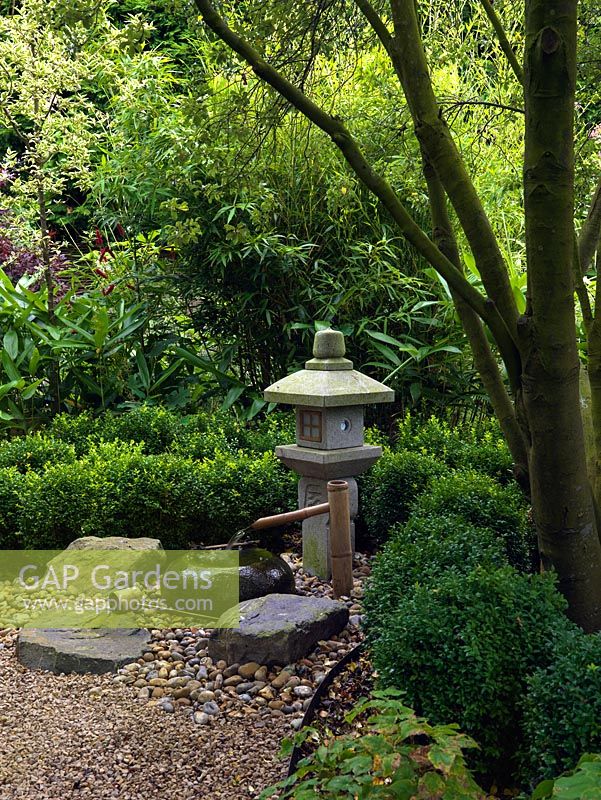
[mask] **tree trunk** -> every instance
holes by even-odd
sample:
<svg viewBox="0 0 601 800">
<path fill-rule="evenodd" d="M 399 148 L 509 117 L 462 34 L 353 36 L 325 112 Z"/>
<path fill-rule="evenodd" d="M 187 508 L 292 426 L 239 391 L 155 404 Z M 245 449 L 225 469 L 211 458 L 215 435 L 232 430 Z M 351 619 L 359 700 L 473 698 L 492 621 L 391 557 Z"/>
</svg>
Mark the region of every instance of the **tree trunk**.
<svg viewBox="0 0 601 800">
<path fill-rule="evenodd" d="M 579 360 L 576 345 L 573 272 L 574 246 L 573 209 L 573 123 L 577 10 L 577 0 L 526 0 L 525 108 L 526 112 L 524 187 L 528 273 L 528 306 L 518 325 L 523 361 L 523 401 L 531 438 L 530 473 L 533 507 L 543 567 L 557 570 L 561 590 L 568 599 L 570 617 L 588 632 L 601 629 L 601 546 L 597 532 L 593 499 L 588 480 L 579 394 Z"/>
</svg>

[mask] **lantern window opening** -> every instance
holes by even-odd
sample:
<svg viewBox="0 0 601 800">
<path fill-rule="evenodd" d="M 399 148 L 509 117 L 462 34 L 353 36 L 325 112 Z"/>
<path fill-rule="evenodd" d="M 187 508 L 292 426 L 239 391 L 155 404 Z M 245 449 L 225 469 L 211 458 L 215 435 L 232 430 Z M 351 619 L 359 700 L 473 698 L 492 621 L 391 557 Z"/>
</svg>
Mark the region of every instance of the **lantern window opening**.
<svg viewBox="0 0 601 800">
<path fill-rule="evenodd" d="M 321 442 L 323 433 L 322 413 L 314 410 L 308 410 L 300 412 L 300 423 L 299 438 L 305 441 Z"/>
</svg>

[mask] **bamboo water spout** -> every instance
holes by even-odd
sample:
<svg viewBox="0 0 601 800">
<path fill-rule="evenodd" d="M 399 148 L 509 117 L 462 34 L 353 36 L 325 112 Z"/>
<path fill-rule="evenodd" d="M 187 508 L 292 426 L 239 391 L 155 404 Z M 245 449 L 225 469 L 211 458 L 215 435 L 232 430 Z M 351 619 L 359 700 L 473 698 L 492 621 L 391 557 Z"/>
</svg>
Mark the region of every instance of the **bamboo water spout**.
<svg viewBox="0 0 601 800">
<path fill-rule="evenodd" d="M 239 541 L 246 532 L 260 530 L 300 521 L 317 515 L 330 514 L 330 538 L 332 569 L 332 579 L 334 596 L 350 595 L 352 588 L 352 550 L 350 530 L 349 482 L 341 480 L 331 480 L 327 485 L 329 502 L 307 507 L 301 509 L 260 518 L 243 530 L 237 533 L 228 544 L 229 547 L 234 540 Z"/>
</svg>

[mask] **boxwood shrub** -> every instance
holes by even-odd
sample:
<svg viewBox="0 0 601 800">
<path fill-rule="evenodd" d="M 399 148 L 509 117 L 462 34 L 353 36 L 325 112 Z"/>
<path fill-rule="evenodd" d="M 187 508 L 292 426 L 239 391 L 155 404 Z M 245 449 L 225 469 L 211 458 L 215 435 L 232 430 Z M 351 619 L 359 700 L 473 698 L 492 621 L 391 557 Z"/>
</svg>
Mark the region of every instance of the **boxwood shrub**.
<svg viewBox="0 0 601 800">
<path fill-rule="evenodd" d="M 83 457 L 89 450 L 91 445 L 99 442 L 102 438 L 102 418 L 93 416 L 88 410 L 77 415 L 64 413 L 56 416 L 44 432 L 44 436 L 49 439 L 54 439 L 72 445 L 75 449 L 77 457 Z"/>
<path fill-rule="evenodd" d="M 157 455 L 166 452 L 197 459 L 211 458 L 218 452 L 236 453 L 241 450 L 247 452 L 260 454 L 273 451 L 276 445 L 293 442 L 295 438 L 295 422 L 293 412 L 275 412 L 260 420 L 248 422 L 238 419 L 232 412 L 204 411 L 183 417 L 160 407 L 144 405 L 120 414 L 109 411 L 95 418 L 87 412 L 76 416 L 65 414 L 57 416 L 45 431 L 46 439 L 59 439 L 74 446 L 79 457 L 84 456 L 93 444 L 116 441 L 141 443 L 144 453 Z"/>
<path fill-rule="evenodd" d="M 297 476 L 285 468 L 271 452 L 258 456 L 240 453 L 236 455 L 218 453 L 213 459 L 206 460 L 198 465 L 202 493 L 197 512 L 197 541 L 225 542 L 237 531 L 244 528 L 259 517 L 297 509 Z M 264 545 L 277 550 L 280 544 L 278 530 L 268 529 L 259 535 Z"/>
<path fill-rule="evenodd" d="M 62 463 L 72 463 L 76 458 L 76 453 L 73 445 L 58 439 L 44 437 L 36 434 L 9 439 L 0 443 L 0 468 L 14 466 L 19 472 L 24 473 L 31 470 L 40 471 L 49 464 Z"/>
<path fill-rule="evenodd" d="M 537 549 L 535 529 L 528 519 L 524 496 L 516 483 L 503 486 L 488 476 L 474 471 L 453 472 L 434 482 L 429 490 L 418 498 L 413 507 L 413 515 L 433 519 L 450 514 L 459 516 L 474 526 L 486 528 L 496 532 L 503 540 L 509 564 L 524 572 L 532 572 L 537 562 Z"/>
<path fill-rule="evenodd" d="M 474 765 L 480 774 L 506 781 L 515 770 L 515 758 L 521 735 L 521 715 L 528 674 L 550 662 L 552 652 L 551 643 L 558 632 L 567 630 L 571 625 L 564 615 L 565 599 L 557 592 L 551 575 L 524 576 L 509 566 L 496 570 L 477 569 L 468 574 L 450 573 L 433 585 L 416 586 L 402 597 L 394 612 L 370 621 L 373 662 L 383 684 L 407 690 L 409 702 L 435 722 L 456 722 L 481 745 L 481 752 L 475 756 Z"/>
<path fill-rule="evenodd" d="M 404 522 L 408 518 L 410 510 L 416 499 L 431 486 L 432 482 L 445 472 L 445 466 L 432 457 L 404 451 L 396 452 L 386 450 L 382 457 L 361 480 L 362 513 L 369 535 L 380 541 L 384 541 L 393 525 Z"/>
<path fill-rule="evenodd" d="M 112 442 L 93 446 L 87 457 L 75 463 L 50 465 L 43 474 L 28 473 L 23 496 L 20 524 L 26 547 L 44 549 L 63 548 L 76 538 L 86 535 L 107 536 L 155 536 L 169 549 L 184 547 L 191 541 L 207 544 L 224 543 L 239 529 L 248 525 L 258 516 L 294 508 L 295 496 L 295 478 L 270 454 L 262 456 L 221 454 L 210 460 L 199 462 L 169 454 L 146 455 L 139 444 Z M 267 531 L 264 541 L 274 544 L 274 536 Z"/>
<path fill-rule="evenodd" d="M 26 479 L 15 467 L 2 467 L 0 471 L 0 549 L 19 549 L 22 545 L 20 526 L 20 505 Z"/>
<path fill-rule="evenodd" d="M 558 639 L 550 663 L 537 669 L 529 678 L 524 711 L 524 775 L 531 780 L 546 779 L 567 770 L 574 769 L 582 753 L 601 752 L 601 633 L 588 635 L 579 630 L 572 630 Z"/>
<path fill-rule="evenodd" d="M 370 580 L 366 588 L 365 601 L 367 632 L 371 629 L 370 621 L 374 619 L 374 628 L 379 629 L 379 620 L 387 614 L 395 612 L 407 594 L 418 586 L 434 586 L 439 578 L 451 572 L 466 574 L 478 567 L 499 568 L 508 564 L 502 540 L 490 529 L 476 527 L 466 522 L 462 517 L 447 515 L 436 518 L 411 517 L 406 524 L 393 528 L 389 539 L 375 559 Z"/>
<path fill-rule="evenodd" d="M 446 421 L 433 417 L 424 422 L 419 422 L 408 414 L 398 423 L 396 440 L 398 448 L 433 456 L 445 462 L 451 469 L 474 469 L 484 473 L 503 483 L 511 482 L 513 477 L 512 467 L 513 463 L 511 455 L 504 440 L 497 421 L 493 419 L 451 427 Z"/>
<path fill-rule="evenodd" d="M 118 415 L 107 411 L 100 420 L 100 435 L 103 440 L 108 441 L 137 442 L 143 444 L 143 451 L 148 454 L 160 454 L 166 452 L 172 445 L 176 438 L 181 427 L 180 416 L 159 407 L 143 405 Z"/>
</svg>

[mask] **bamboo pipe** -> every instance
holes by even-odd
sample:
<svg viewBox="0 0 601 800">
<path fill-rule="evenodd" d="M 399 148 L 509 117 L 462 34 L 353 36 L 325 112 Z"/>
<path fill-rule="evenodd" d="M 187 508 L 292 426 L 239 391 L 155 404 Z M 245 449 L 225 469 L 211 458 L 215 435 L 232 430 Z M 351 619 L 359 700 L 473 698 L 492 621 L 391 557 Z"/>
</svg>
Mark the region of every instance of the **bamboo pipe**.
<svg viewBox="0 0 601 800">
<path fill-rule="evenodd" d="M 348 482 L 341 480 L 333 480 L 328 482 L 327 486 L 330 514 L 329 524 L 332 573 L 332 581 L 334 597 L 350 596 L 353 586 L 352 563 L 352 550 L 350 528 L 350 514 L 349 491 Z"/>
<path fill-rule="evenodd" d="M 277 526 L 303 520 L 310 517 L 328 513 L 330 510 L 329 502 L 317 505 L 303 508 L 296 511 L 288 512 L 266 517 L 260 518 L 249 526 L 249 530 L 258 530 Z"/>
</svg>

